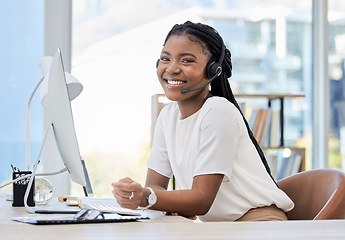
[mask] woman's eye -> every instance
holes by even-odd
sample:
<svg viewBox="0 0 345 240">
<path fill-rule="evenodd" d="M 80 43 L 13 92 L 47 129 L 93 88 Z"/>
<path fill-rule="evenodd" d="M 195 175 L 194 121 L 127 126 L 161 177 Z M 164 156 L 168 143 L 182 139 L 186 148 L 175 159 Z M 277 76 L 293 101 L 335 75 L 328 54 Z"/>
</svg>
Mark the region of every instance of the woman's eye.
<svg viewBox="0 0 345 240">
<path fill-rule="evenodd" d="M 169 58 L 165 57 L 161 57 L 160 60 L 163 61 L 169 61 Z"/>
<path fill-rule="evenodd" d="M 182 59 L 182 62 L 185 63 L 191 63 L 195 61 L 192 59 Z"/>
</svg>

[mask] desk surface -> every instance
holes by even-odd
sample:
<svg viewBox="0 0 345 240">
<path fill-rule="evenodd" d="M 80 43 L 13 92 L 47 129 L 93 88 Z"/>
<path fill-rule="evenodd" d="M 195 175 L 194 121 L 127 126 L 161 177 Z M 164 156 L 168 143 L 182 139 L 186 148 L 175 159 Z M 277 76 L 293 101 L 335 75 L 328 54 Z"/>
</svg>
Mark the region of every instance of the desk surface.
<svg viewBox="0 0 345 240">
<path fill-rule="evenodd" d="M 181 217 L 171 216 L 165 216 L 159 213 L 152 213 L 157 215 L 154 219 L 139 222 L 121 223 L 62 225 L 45 225 L 39 226 L 11 221 L 11 217 L 28 216 L 33 215 L 26 212 L 25 208 L 12 208 L 10 203 L 0 197 L 0 209 L 1 213 L 0 222 L 0 239 L 33 239 L 37 240 L 74 239 L 119 239 L 123 240 L 130 239 L 147 239 L 151 240 L 156 239 L 205 239 L 209 240 L 218 239 L 328 239 L 345 239 L 345 220 L 310 221 L 258 222 L 225 222 L 197 223 Z"/>
</svg>

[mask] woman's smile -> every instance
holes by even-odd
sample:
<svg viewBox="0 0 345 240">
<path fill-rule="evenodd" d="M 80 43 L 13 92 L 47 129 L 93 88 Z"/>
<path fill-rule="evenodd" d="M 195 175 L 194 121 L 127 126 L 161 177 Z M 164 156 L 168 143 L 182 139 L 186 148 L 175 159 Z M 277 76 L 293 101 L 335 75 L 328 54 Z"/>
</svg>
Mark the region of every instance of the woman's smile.
<svg viewBox="0 0 345 240">
<path fill-rule="evenodd" d="M 188 81 L 179 80 L 181 79 L 171 78 L 164 78 L 164 80 L 166 83 L 166 87 L 171 89 L 174 88 L 180 88 L 184 86 L 187 82 Z"/>
</svg>

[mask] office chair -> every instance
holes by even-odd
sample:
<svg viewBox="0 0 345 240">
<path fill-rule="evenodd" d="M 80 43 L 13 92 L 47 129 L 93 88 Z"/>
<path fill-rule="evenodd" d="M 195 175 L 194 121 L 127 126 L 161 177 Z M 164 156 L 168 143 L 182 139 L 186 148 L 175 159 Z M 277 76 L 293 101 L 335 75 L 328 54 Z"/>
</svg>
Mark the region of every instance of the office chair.
<svg viewBox="0 0 345 240">
<path fill-rule="evenodd" d="M 337 219 L 345 219 L 345 175 L 339 171 L 331 169 L 315 169 L 301 172 L 278 181 L 277 184 L 291 199 L 295 203 L 295 207 L 287 213 L 288 220 L 314 220 Z"/>
</svg>

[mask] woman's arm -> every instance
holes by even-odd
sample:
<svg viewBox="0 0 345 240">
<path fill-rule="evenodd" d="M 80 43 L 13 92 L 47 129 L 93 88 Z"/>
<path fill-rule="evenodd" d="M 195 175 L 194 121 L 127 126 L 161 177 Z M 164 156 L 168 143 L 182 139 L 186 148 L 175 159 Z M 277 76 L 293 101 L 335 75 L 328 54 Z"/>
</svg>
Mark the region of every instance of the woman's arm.
<svg viewBox="0 0 345 240">
<path fill-rule="evenodd" d="M 206 214 L 210 208 L 214 200 L 223 179 L 223 174 L 210 174 L 197 176 L 193 178 L 192 190 L 178 190 L 166 191 L 168 185 L 169 179 L 152 170 L 149 169 L 147 174 L 146 187 L 142 187 L 139 183 L 135 182 L 131 178 L 126 178 L 112 184 L 114 188 L 113 193 L 120 205 L 128 208 L 135 209 L 139 206 L 144 207 L 148 205 L 147 198 L 151 191 L 147 187 L 150 187 L 154 190 L 157 197 L 157 202 L 151 208 L 151 209 L 169 212 L 174 212 L 187 217 Z M 130 197 L 133 191 L 133 198 Z"/>
<path fill-rule="evenodd" d="M 223 174 L 208 174 L 194 177 L 193 180 L 192 189 L 188 190 L 180 190 L 166 191 L 154 188 L 156 186 L 152 186 L 156 194 L 157 198 L 156 204 L 151 207 L 151 209 L 164 211 L 169 212 L 175 212 L 187 217 L 198 215 L 202 215 L 206 214 L 209 210 L 216 196 L 220 186 L 223 178 Z M 149 196 L 149 191 L 145 194 L 145 196 Z"/>
<path fill-rule="evenodd" d="M 162 175 L 151 169 L 148 169 L 147 173 L 145 186 L 147 187 L 151 187 L 155 189 L 158 189 L 167 190 L 167 189 L 169 182 L 170 179 Z"/>
</svg>

